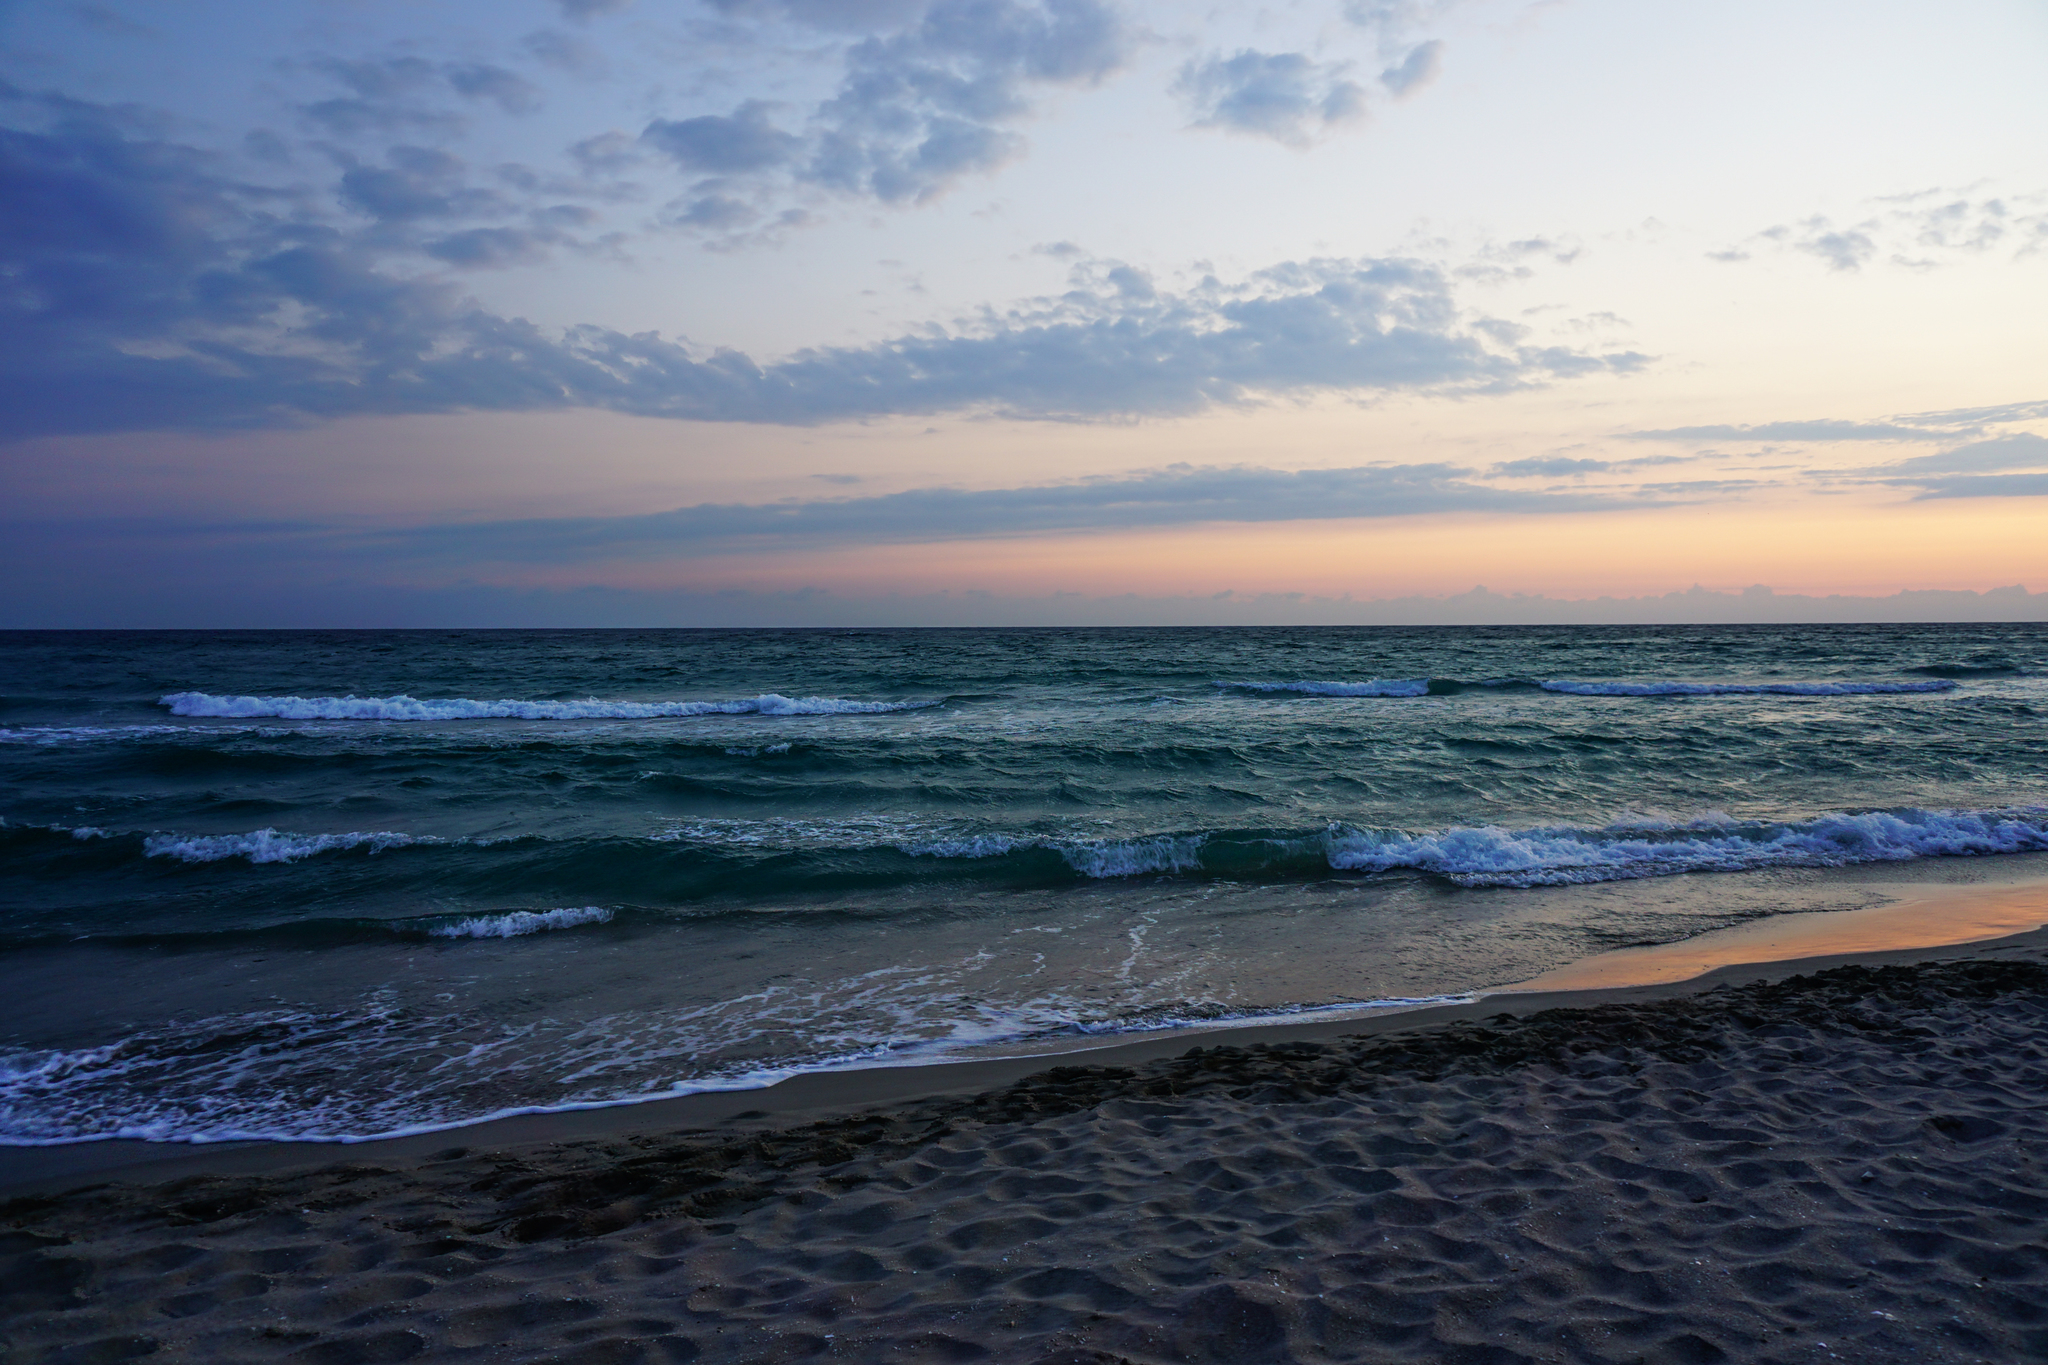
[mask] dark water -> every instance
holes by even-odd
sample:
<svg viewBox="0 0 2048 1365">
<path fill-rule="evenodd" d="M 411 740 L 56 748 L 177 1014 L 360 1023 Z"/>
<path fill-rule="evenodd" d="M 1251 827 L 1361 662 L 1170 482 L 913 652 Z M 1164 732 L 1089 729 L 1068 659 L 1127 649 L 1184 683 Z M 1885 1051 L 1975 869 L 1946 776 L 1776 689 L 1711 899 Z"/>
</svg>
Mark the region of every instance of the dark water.
<svg viewBox="0 0 2048 1365">
<path fill-rule="evenodd" d="M 1197 1021 L 1337 1009 L 1482 989 L 1621 943 L 1667 940 L 1784 908 L 1804 869 L 2048 850 L 2048 626 L 1944 627 L 205 633 L 22 633 L 0 636 L 0 980 L 13 1003 L 0 1027 L 0 1139 L 369 1135 L 535 1107 L 589 1104 L 764 1080 L 811 1066 L 895 1062 Z"/>
</svg>

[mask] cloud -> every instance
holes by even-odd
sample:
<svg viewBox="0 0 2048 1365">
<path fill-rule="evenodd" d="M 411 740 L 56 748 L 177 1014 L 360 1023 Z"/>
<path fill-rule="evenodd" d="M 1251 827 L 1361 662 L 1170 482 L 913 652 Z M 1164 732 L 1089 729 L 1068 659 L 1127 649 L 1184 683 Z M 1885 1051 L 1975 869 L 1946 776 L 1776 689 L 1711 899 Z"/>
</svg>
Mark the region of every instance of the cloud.
<svg viewBox="0 0 2048 1365">
<path fill-rule="evenodd" d="M 1418 91 L 1433 81 L 1440 72 L 1443 44 L 1442 40 L 1432 40 L 1417 45 L 1399 62 L 1384 69 L 1380 77 L 1382 84 L 1398 98 Z"/>
<path fill-rule="evenodd" d="M 1953 439 L 1953 433 L 1890 423 L 1871 423 L 1821 419 L 1802 421 L 1785 421 L 1748 425 L 1704 425 L 1655 430 L 1630 431 L 1622 435 L 1632 439 L 1686 441 L 1714 440 L 1747 442 L 1786 441 L 1834 442 L 1868 440 L 1899 441 L 1920 441 Z"/>
<path fill-rule="evenodd" d="M 73 110 L 47 130 L 0 129 L 0 247 L 14 264 L 9 289 L 0 292 L 0 434 L 264 425 L 353 414 L 592 407 L 682 419 L 805 424 L 894 415 L 983 411 L 1028 418 L 1119 419 L 1328 394 L 1497 389 L 1641 368 L 1645 356 L 1503 343 L 1463 317 L 1444 274 L 1407 260 L 1329 259 L 1285 263 L 1231 284 L 1208 278 L 1185 290 L 1162 289 L 1141 272 L 1112 263 L 1084 264 L 1068 292 L 864 346 L 812 348 L 775 361 L 586 325 L 557 334 L 487 312 L 446 282 L 394 273 L 381 255 L 395 231 L 447 264 L 499 267 L 534 259 L 560 227 L 460 224 L 461 217 L 502 207 L 488 193 L 464 187 L 461 162 L 432 149 L 394 148 L 385 167 L 354 166 L 342 178 L 347 204 L 375 221 L 366 229 L 286 214 L 275 192 L 226 179 L 219 163 L 190 148 L 129 135 L 106 119 Z"/>
<path fill-rule="evenodd" d="M 485 64 L 456 64 L 445 68 L 446 79 L 459 94 L 472 99 L 488 99 L 510 114 L 526 113 L 538 108 L 542 102 L 539 88 L 523 78 L 504 68 Z"/>
<path fill-rule="evenodd" d="M 1898 484 L 1922 488 L 1916 500 L 1985 497 L 2048 496 L 2048 473 L 1960 475 L 1912 480 L 1893 480 Z"/>
<path fill-rule="evenodd" d="M 783 165 L 792 160 L 801 144 L 798 138 L 775 129 L 768 119 L 768 105 L 760 101 L 746 101 L 730 117 L 704 116 L 676 121 L 656 120 L 643 129 L 642 140 L 658 148 L 684 170 L 715 174 L 743 173 Z"/>
<path fill-rule="evenodd" d="M 1187 107 L 1196 127 L 1211 128 L 1269 138 L 1293 146 L 1307 146 L 1317 134 L 1361 119 L 1365 111 L 1362 87 L 1347 77 L 1347 63 L 1317 63 L 1301 53 L 1266 53 L 1244 48 L 1228 58 L 1215 54 L 1183 67 L 1171 90 Z"/>
<path fill-rule="evenodd" d="M 560 239 L 560 234 L 518 228 L 496 227 L 467 229 L 428 242 L 424 248 L 427 255 L 449 264 L 469 268 L 504 268 L 535 263 L 546 258 L 548 247 Z"/>
<path fill-rule="evenodd" d="M 640 136 L 686 173 L 720 176 L 717 184 L 696 186 L 669 220 L 674 225 L 721 230 L 762 218 L 787 219 L 778 210 L 790 194 L 820 189 L 891 204 L 926 202 L 967 176 L 994 170 L 1020 153 L 1025 144 L 1013 126 L 1033 113 L 1039 88 L 1095 85 L 1125 64 L 1136 39 L 1107 0 L 872 0 L 865 4 L 827 4 L 788 0 L 716 0 L 719 9 L 736 17 L 790 22 L 835 35 L 859 35 L 839 48 L 842 76 L 833 95 L 780 125 L 760 101 L 746 101 L 731 112 L 650 121 Z M 709 195 L 748 206 L 748 213 L 693 211 Z"/>
<path fill-rule="evenodd" d="M 1903 415 L 1896 420 L 1932 427 L 1974 428 L 1980 425 L 2048 418 L 2048 400 L 2033 400 L 2010 404 L 1919 413 Z"/>
<path fill-rule="evenodd" d="M 1542 477 L 1551 478 L 1581 476 L 1585 474 L 1607 472 L 1615 468 L 1614 462 L 1588 458 L 1550 457 L 1532 457 L 1495 464 L 1490 472 L 1496 475 L 1511 477 Z"/>
<path fill-rule="evenodd" d="M 556 29 L 541 29 L 528 34 L 521 42 L 521 47 L 536 60 L 557 70 L 587 75 L 601 72 L 607 64 L 602 54 L 589 43 Z"/>
<path fill-rule="evenodd" d="M 556 0 L 565 17 L 582 22 L 607 14 L 622 12 L 632 4 L 633 0 Z"/>
<path fill-rule="evenodd" d="M 756 504 L 704 504 L 651 515 L 527 520 L 435 526 L 388 533 L 371 538 L 376 555 L 480 562 L 556 563 L 671 556 L 731 547 L 913 542 L 1225 522 L 1242 523 L 1341 518 L 1378 518 L 1464 511 L 1532 513 L 1597 511 L 1648 505 L 1642 498 L 1508 491 L 1468 481 L 1469 470 L 1439 464 L 1291 471 L 1266 468 L 1176 466 L 1131 475 L 1059 484 L 980 490 L 928 488 L 877 496 Z"/>
<path fill-rule="evenodd" d="M 2048 467 L 2048 439 L 2031 433 L 2019 432 L 1959 446 L 1948 451 L 1907 459 L 1881 468 L 1891 473 L 1968 473 L 2019 468 Z"/>
<path fill-rule="evenodd" d="M 457 157 L 437 149 L 403 145 L 389 148 L 386 167 L 354 166 L 341 175 L 340 198 L 346 205 L 386 223 L 421 219 L 470 217 L 504 212 L 508 206 L 497 194 L 464 184 L 465 165 Z"/>
<path fill-rule="evenodd" d="M 927 0 L 709 0 L 713 7 L 728 15 L 771 15 L 821 30 L 863 34 L 892 29 L 915 18 L 924 8 Z"/>
<path fill-rule="evenodd" d="M 1918 499 L 2030 496 L 2048 495 L 2048 461 L 2048 438 L 2023 431 L 1963 445 L 1944 452 L 1901 461 L 1861 472 L 1885 476 L 1872 480 L 1886 485 L 1919 489 Z M 2022 473 L 1986 471 L 2032 470 Z"/>
<path fill-rule="evenodd" d="M 1747 262 L 1760 250 L 1788 250 L 1816 258 L 1836 272 L 1853 273 L 1879 261 L 1897 268 L 1926 271 L 1965 257 L 2010 247 L 2012 260 L 2048 247 L 2048 214 L 2039 195 L 1974 199 L 1933 190 L 1872 200 L 1875 211 L 1857 222 L 1839 225 L 1823 214 L 1767 228 L 1736 245 L 1707 253 L 1710 259 L 1725 262 Z"/>
</svg>

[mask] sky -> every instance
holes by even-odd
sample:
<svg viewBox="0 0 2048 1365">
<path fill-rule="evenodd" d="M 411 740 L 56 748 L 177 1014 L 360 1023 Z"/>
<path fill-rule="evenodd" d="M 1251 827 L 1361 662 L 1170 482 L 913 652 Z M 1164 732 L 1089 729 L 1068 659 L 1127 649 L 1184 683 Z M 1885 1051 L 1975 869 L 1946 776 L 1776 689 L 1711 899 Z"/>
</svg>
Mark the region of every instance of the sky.
<svg viewBox="0 0 2048 1365">
<path fill-rule="evenodd" d="M 1063 624 L 2048 618 L 2048 7 L 2037 0 L 1730 0 L 1710 6 L 1611 0 L 489 0 L 0 0 L 0 627 Z"/>
</svg>

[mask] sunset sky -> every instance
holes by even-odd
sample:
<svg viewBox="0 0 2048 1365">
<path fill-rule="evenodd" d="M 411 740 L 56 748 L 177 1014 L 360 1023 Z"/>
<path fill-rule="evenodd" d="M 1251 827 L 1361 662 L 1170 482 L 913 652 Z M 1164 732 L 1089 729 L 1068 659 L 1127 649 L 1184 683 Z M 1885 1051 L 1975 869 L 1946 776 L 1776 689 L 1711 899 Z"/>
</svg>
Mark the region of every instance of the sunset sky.
<svg viewBox="0 0 2048 1365">
<path fill-rule="evenodd" d="M 1595 0 L 1331 0 L 1229 5 L 1122 0 L 0 0 L 0 626 L 558 625 L 1637 619 L 1854 614 L 2048 617 L 2048 10 L 2037 0 L 1734 0 L 1710 6 Z M 1914 599 L 1772 607 L 1785 596 Z"/>
</svg>

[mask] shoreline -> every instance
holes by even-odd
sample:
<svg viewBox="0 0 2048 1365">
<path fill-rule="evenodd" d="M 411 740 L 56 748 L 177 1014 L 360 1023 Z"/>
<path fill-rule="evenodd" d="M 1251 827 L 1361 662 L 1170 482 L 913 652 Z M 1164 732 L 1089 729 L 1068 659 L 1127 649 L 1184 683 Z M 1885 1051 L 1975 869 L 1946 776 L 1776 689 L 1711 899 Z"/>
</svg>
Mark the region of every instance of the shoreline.
<svg viewBox="0 0 2048 1365">
<path fill-rule="evenodd" d="M 583 1127 L 508 1119 L 475 1145 L 445 1146 L 454 1133 L 318 1150 L 206 1150 L 0 1194 L 0 1299 L 8 1360 L 166 1359 L 342 1365 L 395 1361 L 625 1362 L 988 1361 L 995 1365 L 1325 1365 L 1330 1361 L 1536 1361 L 1977 1362 L 2048 1353 L 2048 1124 L 2048 928 L 1993 940 L 1729 965 L 1683 981 L 1594 990 L 1526 992 L 1375 1020 L 1215 1032 L 1047 1058 L 793 1078 L 781 1088 L 579 1114 Z"/>
<path fill-rule="evenodd" d="M 1903 965 L 1964 955 L 2048 952 L 2048 878 L 2001 887 L 1897 884 L 1902 896 L 1862 909 L 1787 913 L 1661 945 L 1611 950 L 1520 982 L 1474 992 L 1465 1002 L 1369 1007 L 1343 1017 L 1175 1028 L 1018 1054 L 802 1072 L 770 1085 L 499 1117 L 411 1134 L 344 1141 L 250 1139 L 210 1143 L 111 1138 L 41 1146 L 0 1146 L 0 1199 L 102 1180 L 151 1181 L 210 1175 L 268 1174 L 347 1161 L 411 1162 L 456 1144 L 472 1150 L 521 1151 L 646 1134 L 778 1127 L 948 1096 L 982 1093 L 1059 1066 L 1126 1066 L 1164 1060 L 1204 1046 L 1240 1047 L 1372 1036 L 1488 1017 L 1661 1000 L 1851 965 Z M 1743 956 L 1789 945 L 1802 950 L 1795 955 Z"/>
</svg>

